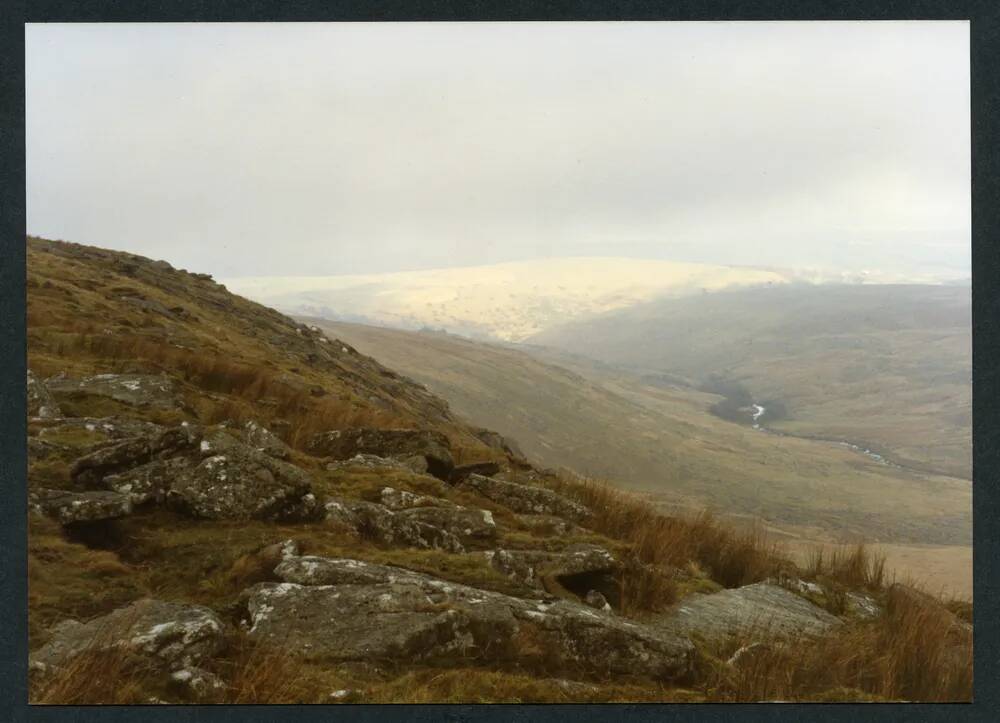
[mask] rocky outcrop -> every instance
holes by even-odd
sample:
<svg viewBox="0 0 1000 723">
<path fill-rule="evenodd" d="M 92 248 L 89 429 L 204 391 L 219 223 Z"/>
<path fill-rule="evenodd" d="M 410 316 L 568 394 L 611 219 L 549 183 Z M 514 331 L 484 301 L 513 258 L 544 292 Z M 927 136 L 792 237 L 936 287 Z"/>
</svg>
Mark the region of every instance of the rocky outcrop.
<svg viewBox="0 0 1000 723">
<path fill-rule="evenodd" d="M 501 435 L 494 431 L 486 429 L 479 429 L 474 432 L 477 439 L 489 447 L 503 453 L 512 461 L 518 463 L 522 466 L 528 467 L 525 456 L 516 443 L 512 440 Z"/>
<path fill-rule="evenodd" d="M 190 469 L 191 463 L 187 458 L 177 457 L 164 460 L 155 460 L 126 471 L 104 477 L 103 486 L 128 497 L 135 506 L 149 503 L 163 503 L 166 499 L 167 493 L 174 481 Z"/>
<path fill-rule="evenodd" d="M 296 655 L 327 661 L 412 661 L 454 657 L 521 660 L 540 651 L 563 667 L 586 669 L 607 674 L 631 674 L 663 679 L 682 677 L 692 670 L 695 652 L 690 640 L 669 631 L 634 623 L 596 612 L 587 606 L 563 601 L 526 600 L 456 584 L 410 571 L 351 560 L 310 557 L 285 559 L 274 571 L 285 583 L 260 583 L 243 593 L 249 636 L 279 645 Z M 524 646 L 526 638 L 536 641 L 536 645 Z"/>
<path fill-rule="evenodd" d="M 233 443 L 223 453 L 206 457 L 195 466 L 182 471 L 171 480 L 165 499 L 170 506 L 197 517 L 212 519 L 266 519 L 290 521 L 316 519 L 324 515 L 322 506 L 312 493 L 312 484 L 309 475 L 298 467 L 281 461 L 240 443 Z"/>
<path fill-rule="evenodd" d="M 463 482 L 463 486 L 468 488 L 495 502 L 503 505 L 516 512 L 523 513 L 552 515 L 578 522 L 587 518 L 590 513 L 585 506 L 546 488 L 520 484 L 499 479 L 472 474 Z"/>
<path fill-rule="evenodd" d="M 421 456 L 416 456 L 400 459 L 393 459 L 371 454 L 358 454 L 348 460 L 334 461 L 326 464 L 326 470 L 332 472 L 344 470 L 348 471 L 360 469 L 371 470 L 385 470 L 389 469 L 402 470 L 418 474 L 423 474 L 427 472 L 427 460 Z"/>
<path fill-rule="evenodd" d="M 327 585 L 371 585 L 385 583 L 417 583 L 426 580 L 428 576 L 397 567 L 366 562 L 348 558 L 330 558 L 318 556 L 300 556 L 290 555 L 284 557 L 274 569 L 274 574 L 282 581 L 308 586 Z"/>
<path fill-rule="evenodd" d="M 279 646 L 290 654 L 327 661 L 383 661 L 406 662 L 462 656 L 472 643 L 468 620 L 458 611 L 438 608 L 417 586 L 386 584 L 367 586 L 309 587 L 286 583 L 262 583 L 251 588 L 247 595 L 246 606 L 250 622 L 249 636 Z"/>
<path fill-rule="evenodd" d="M 446 531 L 466 544 L 494 540 L 497 535 L 497 529 L 491 513 L 487 510 L 466 508 L 462 507 L 422 506 L 401 510 L 395 515 Z"/>
<path fill-rule="evenodd" d="M 501 471 L 501 467 L 497 462 L 491 461 L 485 461 L 456 466 L 452 472 L 450 481 L 455 484 L 459 484 L 465 480 L 470 474 L 476 474 L 487 477 L 490 477 L 497 474 Z"/>
<path fill-rule="evenodd" d="M 398 545 L 431 549 L 439 549 L 455 553 L 464 552 L 464 547 L 458 538 L 448 531 L 406 515 L 405 511 L 397 513 L 379 504 L 362 501 L 342 499 L 328 500 L 325 506 L 327 521 L 331 524 L 354 531 L 361 537 L 386 546 Z"/>
<path fill-rule="evenodd" d="M 817 635 L 825 633 L 842 624 L 838 618 L 783 587 L 768 583 L 758 583 L 707 595 L 694 594 L 686 598 L 661 620 L 662 624 L 708 639 L 753 635 L 762 638 L 775 638 Z"/>
<path fill-rule="evenodd" d="M 29 492 L 29 508 L 37 513 L 52 517 L 65 525 L 121 518 L 131 513 L 132 507 L 130 498 L 126 495 L 111 491 L 99 491 L 75 492 L 42 488 Z"/>
<path fill-rule="evenodd" d="M 255 421 L 251 420 L 244 424 L 240 430 L 245 443 L 259 451 L 278 459 L 287 460 L 291 455 L 291 450 L 284 442 L 268 429 Z"/>
<path fill-rule="evenodd" d="M 618 563 L 610 552 L 604 548 L 594 545 L 581 544 L 571 546 L 562 551 L 555 552 L 540 550 L 497 550 L 484 553 L 493 568 L 511 578 L 528 585 L 543 589 L 545 578 L 558 579 L 584 575 L 591 576 L 612 575 L 618 568 Z M 589 590 L 582 590 L 585 595 Z"/>
<path fill-rule="evenodd" d="M 44 672 L 63 667 L 83 652 L 122 649 L 129 654 L 141 656 L 148 661 L 169 670 L 177 670 L 196 665 L 218 652 L 222 648 L 225 630 L 222 621 L 209 609 L 201 606 L 145 599 L 86 623 L 67 620 L 54 627 L 49 641 L 29 657 L 29 665 L 33 670 Z"/>
<path fill-rule="evenodd" d="M 62 411 L 45 382 L 40 379 L 29 369 L 27 373 L 27 413 L 30 418 L 51 419 L 61 417 Z"/>
<path fill-rule="evenodd" d="M 149 435 L 131 438 L 98 449 L 78 459 L 70 472 L 78 482 L 101 486 L 123 495 L 136 504 L 163 501 L 178 510 L 196 517 L 212 519 L 249 519 L 298 520 L 318 519 L 324 515 L 321 503 L 312 493 L 312 481 L 308 474 L 298 467 L 275 457 L 269 440 L 257 429 L 233 431 L 220 427 L 204 430 L 196 425 L 184 424 Z M 261 446 L 250 446 L 239 438 L 244 434 L 269 443 Z"/>
<path fill-rule="evenodd" d="M 132 437 L 99 449 L 78 459 L 71 469 L 71 477 L 78 482 L 93 485 L 102 482 L 105 476 L 123 472 L 156 459 L 163 459 L 192 449 L 202 440 L 202 432 L 197 426 L 183 424 L 180 426 L 162 430 L 150 435 Z"/>
<path fill-rule="evenodd" d="M 138 374 L 101 374 L 77 380 L 68 377 L 54 378 L 47 381 L 49 389 L 56 398 L 75 399 L 85 397 L 104 397 L 132 407 L 173 409 L 181 407 L 181 403 L 172 379 L 166 376 Z"/>
<path fill-rule="evenodd" d="M 357 429 L 336 430 L 315 435 L 307 445 L 307 451 L 316 456 L 345 460 L 361 453 L 399 459 L 422 457 L 427 463 L 427 472 L 440 479 L 448 480 L 454 468 L 449 439 L 441 433 L 429 430 L 361 428 Z"/>
</svg>

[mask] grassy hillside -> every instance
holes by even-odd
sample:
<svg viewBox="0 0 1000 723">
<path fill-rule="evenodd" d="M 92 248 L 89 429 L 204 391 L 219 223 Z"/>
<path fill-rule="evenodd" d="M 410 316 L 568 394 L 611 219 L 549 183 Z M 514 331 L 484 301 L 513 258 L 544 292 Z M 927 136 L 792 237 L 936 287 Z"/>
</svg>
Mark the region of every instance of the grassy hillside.
<svg viewBox="0 0 1000 723">
<path fill-rule="evenodd" d="M 704 294 L 695 298 L 658 301 L 544 331 L 528 341 L 563 350 L 656 379 L 661 374 L 677 376 L 705 389 L 741 387 L 755 400 L 778 412 L 765 419 L 768 427 L 798 435 L 849 441 L 872 449 L 900 463 L 948 475 L 971 478 L 971 320 L 969 287 L 957 286 L 789 286 Z"/>
<path fill-rule="evenodd" d="M 876 700 L 968 700 L 971 696 L 971 605 L 933 599 L 892 583 L 882 560 L 862 547 L 793 562 L 756 528 L 744 530 L 707 515 L 667 515 L 645 500 L 600 483 L 538 470 L 462 420 L 441 398 L 335 338 L 231 294 L 210 278 L 137 256 L 71 244 L 28 239 L 29 403 L 28 427 L 30 700 L 37 704 L 623 701 Z M 752 613 L 768 610 L 813 625 L 761 658 L 740 662 L 740 648 L 769 634 L 751 614 L 734 634 L 717 610 L 748 602 Z M 492 461 L 477 468 L 486 476 L 435 473 L 428 463 L 449 447 L 458 462 Z M 360 435 L 379 447 L 373 459 L 316 447 Z M 421 453 L 386 442 L 395 433 L 433 440 Z M 698 633 L 682 625 L 678 605 L 702 604 Z"/>
<path fill-rule="evenodd" d="M 442 333 L 420 333 L 312 320 L 323 328 L 420 381 L 448 400 L 459 415 L 513 437 L 530 457 L 553 466 L 562 466 L 657 494 L 666 499 L 708 503 L 721 511 L 760 515 L 774 522 L 812 529 L 828 536 L 899 542 L 968 544 L 971 538 L 971 488 L 967 481 L 893 468 L 838 445 L 766 434 L 710 415 L 706 410 L 720 397 L 687 389 L 647 383 L 581 362 L 578 372 L 542 361 L 518 349 L 485 344 Z"/>
<path fill-rule="evenodd" d="M 387 426 L 435 428 L 447 435 L 462 457 L 488 459 L 494 454 L 451 414 L 447 404 L 424 389 L 341 342 L 320 339 L 278 312 L 234 295 L 206 275 L 174 270 L 164 263 L 91 247 L 29 238 L 27 283 L 28 366 L 42 377 L 63 373 L 73 376 L 112 372 L 169 373 L 179 375 L 187 404 L 201 421 L 212 423 L 223 419 L 289 422 L 288 441 L 294 445 L 314 431 L 348 425 L 378 424 Z M 87 410 L 91 413 L 116 412 L 111 410 Z"/>
</svg>

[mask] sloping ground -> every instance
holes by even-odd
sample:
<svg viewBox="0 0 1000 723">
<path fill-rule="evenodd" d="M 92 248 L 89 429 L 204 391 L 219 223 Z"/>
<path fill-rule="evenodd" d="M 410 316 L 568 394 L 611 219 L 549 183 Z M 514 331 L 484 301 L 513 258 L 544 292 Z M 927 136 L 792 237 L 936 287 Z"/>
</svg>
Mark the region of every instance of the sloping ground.
<svg viewBox="0 0 1000 723">
<path fill-rule="evenodd" d="M 788 285 L 709 294 L 690 299 L 660 300 L 546 330 L 526 341 L 584 356 L 643 376 L 672 375 L 709 388 L 742 387 L 753 399 L 772 410 L 762 419 L 768 427 L 798 435 L 848 441 L 867 447 L 902 464 L 935 473 L 971 479 L 971 307 L 969 286 L 895 285 Z"/>
<path fill-rule="evenodd" d="M 458 413 L 475 423 L 495 429 L 517 441 L 533 460 L 663 495 L 713 507 L 722 512 L 759 515 L 777 524 L 811 527 L 835 539 L 964 544 L 971 542 L 971 489 L 967 481 L 893 468 L 838 445 L 770 435 L 717 418 L 706 411 L 719 397 L 682 388 L 650 384 L 581 363 L 579 373 L 540 360 L 516 348 L 487 344 L 440 333 L 419 333 L 310 319 L 313 323 L 418 380 L 449 401 Z"/>
<path fill-rule="evenodd" d="M 801 572 L 752 535 L 742 535 L 709 519 L 668 518 L 613 490 L 537 471 L 498 435 L 464 425 L 437 397 L 324 334 L 227 293 L 208 278 L 135 256 L 58 243 L 29 241 L 29 582 L 31 699 L 34 703 L 303 702 L 438 700 L 687 700 L 788 697 L 964 699 L 971 695 L 971 639 L 939 601 L 916 597 L 894 608 L 880 568 L 863 557 Z M 818 676 L 791 689 L 748 688 L 737 681 L 741 657 L 723 658 L 739 640 L 705 644 L 669 620 L 673 604 L 770 579 L 788 590 L 768 598 L 771 618 L 775 602 L 839 621 L 823 631 L 801 631 L 794 649 L 821 652 L 833 641 L 863 640 L 865 680 L 857 680 L 835 666 L 814 666 Z M 939 635 L 922 626 L 921 649 L 906 649 L 907 611 L 919 607 L 937 616 Z M 900 674 L 896 658 L 905 651 L 934 683 Z M 863 596 L 875 616 L 861 616 L 841 604 L 846 589 Z M 939 655 L 953 629 L 964 634 L 950 659 Z M 745 631 L 758 643 L 771 640 L 765 629 Z M 701 633 L 715 625 L 709 615 L 700 624 Z"/>
<path fill-rule="evenodd" d="M 113 371 L 170 372 L 182 382 L 182 391 L 195 411 L 202 404 L 206 414 L 270 422 L 283 416 L 297 416 L 305 427 L 288 430 L 293 438 L 326 424 L 377 421 L 384 426 L 435 428 L 448 435 L 461 455 L 488 458 L 492 452 L 451 415 L 446 402 L 341 342 L 329 340 L 273 310 L 234 295 L 206 275 L 172 269 L 167 263 L 75 244 L 29 239 L 27 265 L 29 366 L 42 377 L 62 373 L 74 376 Z"/>
</svg>

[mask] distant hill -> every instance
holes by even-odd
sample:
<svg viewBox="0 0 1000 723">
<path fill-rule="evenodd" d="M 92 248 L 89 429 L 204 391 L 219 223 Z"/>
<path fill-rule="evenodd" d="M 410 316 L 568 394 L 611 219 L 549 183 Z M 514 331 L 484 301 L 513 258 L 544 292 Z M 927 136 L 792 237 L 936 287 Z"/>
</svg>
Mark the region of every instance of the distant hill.
<svg viewBox="0 0 1000 723">
<path fill-rule="evenodd" d="M 660 300 L 549 329 L 530 338 L 527 342 L 581 355 L 652 379 L 664 374 L 685 379 L 697 387 L 730 395 L 734 390 L 776 412 L 764 419 L 768 427 L 794 434 L 851 441 L 906 465 L 971 478 L 971 314 L 969 286 L 950 285 L 789 285 L 779 287 L 736 290 L 682 299 Z"/>
<path fill-rule="evenodd" d="M 488 266 L 353 276 L 232 278 L 222 280 L 231 290 L 290 313 L 411 329 L 430 327 L 476 337 L 518 341 L 561 322 L 625 307 L 663 296 L 675 296 L 733 287 L 785 282 L 786 277 L 779 272 L 702 264 L 622 258 L 567 258 L 505 263 Z"/>
<path fill-rule="evenodd" d="M 707 413 L 720 396 L 596 368 L 578 359 L 573 370 L 538 359 L 519 348 L 478 342 L 454 335 L 431 332 L 413 332 L 308 319 L 329 333 L 421 382 L 448 401 L 457 414 L 514 438 L 531 458 L 656 493 L 664 499 L 706 503 L 721 511 L 757 514 L 775 522 L 819 529 L 836 536 L 911 542 L 965 544 L 970 541 L 971 489 L 967 481 L 895 468 L 835 444 L 771 435 L 723 420 Z"/>
</svg>

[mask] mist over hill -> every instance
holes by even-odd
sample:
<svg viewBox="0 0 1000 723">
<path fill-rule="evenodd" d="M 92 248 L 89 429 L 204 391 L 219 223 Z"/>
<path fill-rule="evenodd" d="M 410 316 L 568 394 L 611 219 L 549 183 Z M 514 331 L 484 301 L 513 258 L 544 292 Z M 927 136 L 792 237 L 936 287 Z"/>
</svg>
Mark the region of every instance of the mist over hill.
<svg viewBox="0 0 1000 723">
<path fill-rule="evenodd" d="M 970 485 L 963 480 L 894 467 L 838 444 L 770 434 L 718 418 L 708 410 L 723 397 L 685 386 L 667 384 L 550 351 L 543 359 L 539 350 L 476 341 L 438 332 L 413 332 L 312 319 L 308 321 L 422 383 L 448 401 L 456 413 L 478 425 L 488 426 L 514 438 L 531 458 L 658 495 L 664 501 L 708 505 L 722 512 L 758 515 L 778 525 L 810 527 L 833 539 L 864 539 L 913 543 L 968 544 L 970 526 Z"/>
<path fill-rule="evenodd" d="M 735 404 L 746 409 L 752 400 L 781 412 L 767 419 L 769 427 L 790 433 L 858 443 L 902 463 L 965 477 L 971 476 L 971 288 L 960 285 L 786 285 L 778 287 L 738 290 L 681 299 L 659 300 L 546 330 L 528 339 L 528 343 L 573 353 L 653 379 L 665 374 L 700 388 L 739 398 Z"/>
<path fill-rule="evenodd" d="M 664 296 L 680 296 L 741 286 L 783 283 L 787 278 L 779 272 L 746 268 L 627 258 L 566 258 L 525 261 L 484 266 L 382 274 L 312 277 L 249 277 L 222 280 L 234 291 L 287 312 L 401 328 L 440 327 L 472 337 L 518 341 L 559 323 L 630 306 Z"/>
</svg>

